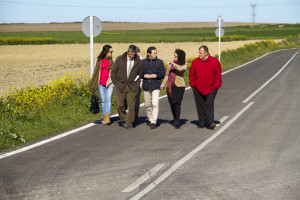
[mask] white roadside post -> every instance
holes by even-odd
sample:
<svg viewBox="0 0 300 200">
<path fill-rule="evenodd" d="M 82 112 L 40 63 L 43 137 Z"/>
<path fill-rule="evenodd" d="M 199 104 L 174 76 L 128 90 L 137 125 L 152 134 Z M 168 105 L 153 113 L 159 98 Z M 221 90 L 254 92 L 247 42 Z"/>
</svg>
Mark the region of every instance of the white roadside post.
<svg viewBox="0 0 300 200">
<path fill-rule="evenodd" d="M 216 36 L 219 37 L 219 61 L 221 61 L 221 38 L 224 34 L 225 32 L 223 28 L 220 27 L 224 27 L 226 26 L 221 16 L 219 16 L 214 26 L 214 27 L 218 27 L 215 32 Z"/>
<path fill-rule="evenodd" d="M 219 61 L 221 61 L 221 35 L 220 37 L 221 33 L 221 17 L 220 15 L 218 19 L 219 23 Z"/>
<path fill-rule="evenodd" d="M 93 33 L 93 16 L 90 16 L 90 46 L 91 62 L 91 77 L 93 73 L 93 36 L 94 38 Z"/>
<path fill-rule="evenodd" d="M 90 37 L 90 49 L 91 71 L 91 75 L 92 77 L 94 66 L 93 60 L 94 61 L 93 55 L 94 57 L 93 45 L 93 38 L 97 36 L 101 33 L 102 29 L 102 25 L 101 20 L 94 16 L 89 16 L 85 18 L 82 23 L 82 30 L 85 35 L 89 37 Z"/>
</svg>

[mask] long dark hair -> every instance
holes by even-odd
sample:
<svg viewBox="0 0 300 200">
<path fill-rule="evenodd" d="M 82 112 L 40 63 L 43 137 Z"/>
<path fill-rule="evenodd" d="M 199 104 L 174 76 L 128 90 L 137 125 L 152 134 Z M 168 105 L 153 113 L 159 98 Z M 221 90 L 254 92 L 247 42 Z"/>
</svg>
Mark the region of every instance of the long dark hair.
<svg viewBox="0 0 300 200">
<path fill-rule="evenodd" d="M 184 51 L 180 49 L 176 49 L 175 52 L 177 54 L 178 58 L 178 64 L 180 65 L 184 65 L 186 61 L 186 53 Z"/>
<path fill-rule="evenodd" d="M 110 49 L 111 48 L 113 48 L 109 45 L 104 45 L 102 50 L 98 57 L 97 56 L 98 60 L 99 60 L 103 59 L 108 53 Z"/>
</svg>

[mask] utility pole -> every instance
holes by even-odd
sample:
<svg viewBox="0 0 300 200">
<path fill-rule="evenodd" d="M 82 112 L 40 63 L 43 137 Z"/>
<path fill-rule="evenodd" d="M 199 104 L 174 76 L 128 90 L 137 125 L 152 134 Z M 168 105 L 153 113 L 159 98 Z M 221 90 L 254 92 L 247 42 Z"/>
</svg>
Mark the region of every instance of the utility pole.
<svg viewBox="0 0 300 200">
<path fill-rule="evenodd" d="M 255 19 L 256 13 L 255 12 L 256 4 L 252 4 L 251 2 L 252 12 L 252 23 L 255 23 Z"/>
</svg>

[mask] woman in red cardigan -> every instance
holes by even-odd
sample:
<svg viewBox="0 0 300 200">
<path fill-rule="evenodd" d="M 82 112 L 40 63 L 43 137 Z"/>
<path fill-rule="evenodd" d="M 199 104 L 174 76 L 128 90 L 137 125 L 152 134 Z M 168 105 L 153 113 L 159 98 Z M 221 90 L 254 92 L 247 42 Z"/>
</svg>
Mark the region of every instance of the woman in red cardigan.
<svg viewBox="0 0 300 200">
<path fill-rule="evenodd" d="M 111 98 L 113 90 L 113 85 L 110 78 L 110 72 L 113 67 L 114 63 L 112 59 L 112 55 L 113 51 L 111 46 L 109 45 L 104 45 L 102 50 L 97 59 L 92 78 L 88 84 L 89 87 L 92 92 L 94 92 L 98 90 L 100 96 L 101 102 L 101 108 L 103 117 L 103 121 L 102 124 L 110 124 L 111 102 Z"/>
</svg>

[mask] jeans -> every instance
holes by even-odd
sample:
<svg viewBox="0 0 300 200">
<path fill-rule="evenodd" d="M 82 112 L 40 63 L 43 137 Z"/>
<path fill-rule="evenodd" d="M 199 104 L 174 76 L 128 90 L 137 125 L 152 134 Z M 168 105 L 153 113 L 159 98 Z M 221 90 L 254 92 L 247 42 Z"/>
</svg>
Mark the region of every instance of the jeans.
<svg viewBox="0 0 300 200">
<path fill-rule="evenodd" d="M 98 87 L 98 91 L 100 96 L 101 104 L 102 114 L 103 116 L 107 114 L 107 113 L 110 114 L 111 112 L 111 98 L 113 90 L 113 87 L 107 87 L 99 84 Z"/>
</svg>

